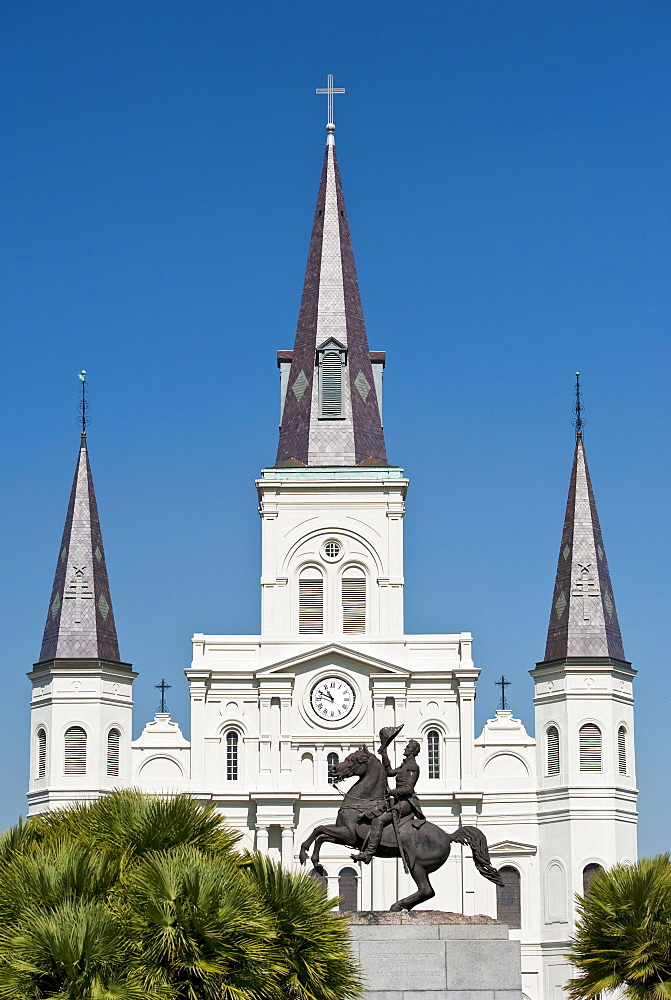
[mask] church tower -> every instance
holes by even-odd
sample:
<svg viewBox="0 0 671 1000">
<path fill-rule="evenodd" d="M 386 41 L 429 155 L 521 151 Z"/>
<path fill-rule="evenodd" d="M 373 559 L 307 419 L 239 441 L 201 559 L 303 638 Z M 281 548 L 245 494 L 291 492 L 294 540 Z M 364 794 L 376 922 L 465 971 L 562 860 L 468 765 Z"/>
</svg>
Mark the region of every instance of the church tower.
<svg viewBox="0 0 671 1000">
<path fill-rule="evenodd" d="M 335 146 L 333 125 L 329 123 L 326 149 L 312 231 L 294 350 L 277 352 L 281 386 L 281 423 L 276 466 L 264 470 L 257 484 L 263 528 L 262 631 L 265 635 L 403 634 L 402 520 L 407 483 L 400 468 L 388 466 L 382 426 L 381 400 L 384 353 L 369 350 Z"/>
<path fill-rule="evenodd" d="M 636 793 L 633 718 L 633 670 L 624 653 L 600 525 L 585 453 L 580 412 L 580 389 L 576 381 L 576 441 L 544 659 L 531 673 L 535 686 L 538 792 L 539 858 L 542 883 L 541 944 L 547 964 L 546 1000 L 554 1000 L 566 979 L 567 967 L 563 957 L 574 924 L 573 894 L 583 893 L 595 868 L 636 859 Z"/>
<path fill-rule="evenodd" d="M 40 656 L 29 676 L 32 683 L 30 777 L 28 797 L 30 814 L 94 798 L 129 780 L 132 709 L 132 682 L 136 675 L 120 658 L 101 531 L 84 429 L 81 442 L 52 589 Z"/>
</svg>

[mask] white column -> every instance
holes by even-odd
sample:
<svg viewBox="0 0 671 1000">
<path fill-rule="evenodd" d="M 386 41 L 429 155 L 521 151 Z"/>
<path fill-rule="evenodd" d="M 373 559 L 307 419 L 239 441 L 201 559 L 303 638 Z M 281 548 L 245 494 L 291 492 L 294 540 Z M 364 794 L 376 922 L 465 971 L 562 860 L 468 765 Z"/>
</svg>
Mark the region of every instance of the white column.
<svg viewBox="0 0 671 1000">
<path fill-rule="evenodd" d="M 260 729 L 259 748 L 260 752 L 259 769 L 261 775 L 270 775 L 271 771 L 271 749 L 270 726 L 270 697 L 262 697 L 260 701 Z"/>
<path fill-rule="evenodd" d="M 291 697 L 282 697 L 280 700 L 280 773 L 283 775 L 291 775 L 292 771 L 291 764 L 291 736 L 290 732 L 291 722 Z"/>
<path fill-rule="evenodd" d="M 269 831 L 268 826 L 256 824 L 256 850 L 261 853 L 268 855 L 269 837 Z"/>
<path fill-rule="evenodd" d="M 291 869 L 293 866 L 294 844 L 294 828 L 290 825 L 283 825 L 281 832 L 281 858 L 282 866 L 286 869 Z"/>
</svg>

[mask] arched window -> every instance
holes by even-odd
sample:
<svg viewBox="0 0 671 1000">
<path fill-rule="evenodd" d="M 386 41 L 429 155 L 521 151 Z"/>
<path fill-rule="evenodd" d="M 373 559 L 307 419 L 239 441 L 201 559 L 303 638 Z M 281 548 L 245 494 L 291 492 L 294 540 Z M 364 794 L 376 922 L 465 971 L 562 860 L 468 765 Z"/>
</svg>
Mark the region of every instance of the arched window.
<svg viewBox="0 0 671 1000">
<path fill-rule="evenodd" d="M 319 394 L 320 418 L 337 419 L 343 417 L 343 361 L 341 351 L 337 349 L 329 349 L 319 352 Z"/>
<path fill-rule="evenodd" d="M 436 730 L 430 730 L 427 735 L 428 776 L 429 779 L 436 779 L 440 778 L 440 733 Z"/>
<path fill-rule="evenodd" d="M 118 777 L 120 772 L 120 731 L 115 728 L 111 728 L 108 734 L 107 743 L 107 775 Z"/>
<path fill-rule="evenodd" d="M 311 568 L 304 571 L 299 580 L 299 621 L 298 628 L 299 634 L 324 634 L 324 593 L 323 578 L 318 570 Z"/>
<path fill-rule="evenodd" d="M 619 773 L 625 775 L 627 774 L 627 735 L 625 726 L 620 726 L 618 730 L 618 755 Z"/>
<path fill-rule="evenodd" d="M 330 752 L 327 756 L 327 768 L 330 770 L 331 767 L 335 767 L 339 762 L 339 758 L 338 754 L 334 752 Z M 334 778 L 329 774 L 328 779 L 328 784 L 334 784 Z"/>
<path fill-rule="evenodd" d="M 40 727 L 37 732 L 37 778 L 44 778 L 46 774 L 47 742 L 47 736 L 45 728 Z"/>
<path fill-rule="evenodd" d="M 87 736 L 85 730 L 79 726 L 73 726 L 66 731 L 64 741 L 64 772 L 66 775 L 71 774 L 86 774 Z"/>
<path fill-rule="evenodd" d="M 339 906 L 340 911 L 356 911 L 358 908 L 358 898 L 357 875 L 356 870 L 350 867 L 342 868 L 339 874 L 339 883 L 338 892 L 341 898 Z"/>
<path fill-rule="evenodd" d="M 602 771 L 602 735 L 598 726 L 593 723 L 586 723 L 579 729 L 579 749 L 580 771 Z"/>
<path fill-rule="evenodd" d="M 496 888 L 497 898 L 497 920 L 506 923 L 510 928 L 521 929 L 521 879 L 519 871 L 511 866 L 504 866 L 498 869 L 504 884 Z"/>
<path fill-rule="evenodd" d="M 342 621 L 343 633 L 349 634 L 354 633 L 364 633 L 366 629 L 366 578 L 364 572 L 356 567 L 350 567 L 345 572 L 341 581 L 342 591 Z"/>
<path fill-rule="evenodd" d="M 596 873 L 602 869 L 601 865 L 597 863 L 589 863 L 583 870 L 582 876 L 583 890 L 582 894 L 585 896 L 589 890 L 590 884 Z"/>
<path fill-rule="evenodd" d="M 238 733 L 234 730 L 230 730 L 226 736 L 226 776 L 227 780 L 238 780 Z"/>
<path fill-rule="evenodd" d="M 557 727 L 553 725 L 548 727 L 546 735 L 547 743 L 547 774 L 552 775 L 559 774 L 560 770 L 560 756 L 559 733 Z"/>
</svg>

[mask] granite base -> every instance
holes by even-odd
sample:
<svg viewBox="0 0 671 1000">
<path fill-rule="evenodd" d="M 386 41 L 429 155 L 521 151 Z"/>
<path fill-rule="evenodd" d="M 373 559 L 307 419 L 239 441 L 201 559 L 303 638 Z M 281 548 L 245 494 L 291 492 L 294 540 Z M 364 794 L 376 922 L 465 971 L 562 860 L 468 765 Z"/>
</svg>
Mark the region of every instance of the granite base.
<svg viewBox="0 0 671 1000">
<path fill-rule="evenodd" d="M 359 911 L 347 917 L 354 956 L 362 967 L 365 984 L 364 1000 L 522 1000 L 520 943 L 509 939 L 508 927 L 483 914 L 472 917 L 444 911 L 419 910 L 394 913 L 386 911 Z"/>
</svg>

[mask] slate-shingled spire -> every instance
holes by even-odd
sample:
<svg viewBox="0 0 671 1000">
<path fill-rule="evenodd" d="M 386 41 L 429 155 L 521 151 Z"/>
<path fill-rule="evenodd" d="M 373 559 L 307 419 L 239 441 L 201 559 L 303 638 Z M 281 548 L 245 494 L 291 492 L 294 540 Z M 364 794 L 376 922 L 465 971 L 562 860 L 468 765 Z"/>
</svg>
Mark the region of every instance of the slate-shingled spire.
<svg viewBox="0 0 671 1000">
<path fill-rule="evenodd" d="M 387 465 L 380 411 L 372 369 L 333 135 L 335 126 L 329 123 L 326 151 L 313 226 L 296 336 L 282 414 L 277 466 L 332 466 Z M 342 417 L 321 419 L 317 360 L 319 349 L 330 341 L 344 360 L 342 403 Z"/>
<path fill-rule="evenodd" d="M 586 458 L 582 433 L 578 416 L 575 451 L 559 557 L 544 662 L 569 658 L 606 657 L 621 661 L 625 658 L 601 531 Z"/>
<path fill-rule="evenodd" d="M 101 659 L 118 663 L 120 659 L 97 506 L 89 463 L 85 433 L 83 433 L 56 569 L 39 662 L 57 659 Z"/>
</svg>

